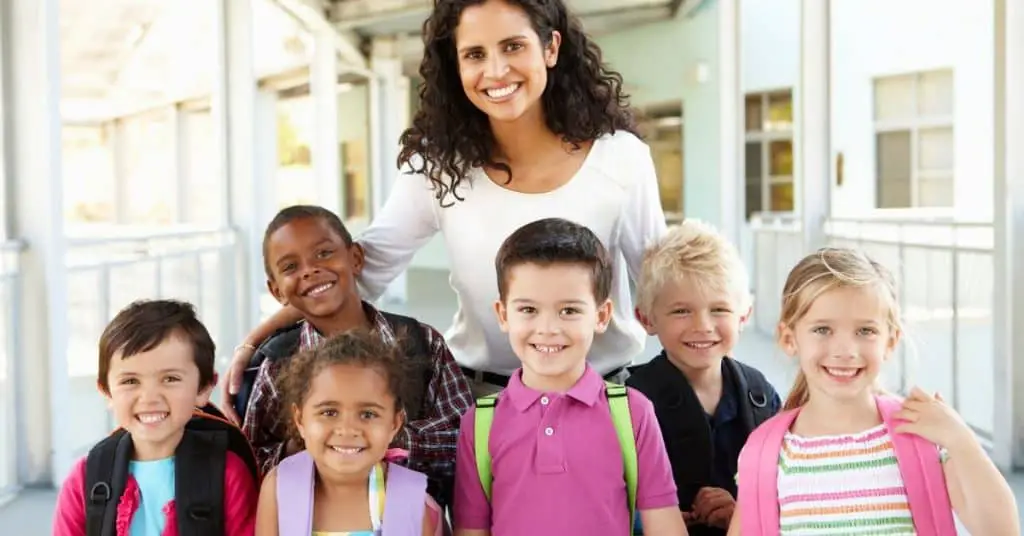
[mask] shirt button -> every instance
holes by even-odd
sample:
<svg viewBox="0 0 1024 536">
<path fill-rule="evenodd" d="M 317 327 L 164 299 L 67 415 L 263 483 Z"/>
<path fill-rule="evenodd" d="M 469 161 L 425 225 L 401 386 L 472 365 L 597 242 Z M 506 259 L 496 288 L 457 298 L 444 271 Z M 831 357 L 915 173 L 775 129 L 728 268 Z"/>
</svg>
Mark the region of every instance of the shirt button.
<svg viewBox="0 0 1024 536">
<path fill-rule="evenodd" d="M 542 396 L 540 400 L 541 404 L 544 405 L 548 405 L 549 403 L 549 398 L 545 396 Z"/>
<path fill-rule="evenodd" d="M 549 427 L 547 427 L 544 431 L 545 435 L 549 436 L 553 435 L 554 431 L 553 428 Z"/>
</svg>

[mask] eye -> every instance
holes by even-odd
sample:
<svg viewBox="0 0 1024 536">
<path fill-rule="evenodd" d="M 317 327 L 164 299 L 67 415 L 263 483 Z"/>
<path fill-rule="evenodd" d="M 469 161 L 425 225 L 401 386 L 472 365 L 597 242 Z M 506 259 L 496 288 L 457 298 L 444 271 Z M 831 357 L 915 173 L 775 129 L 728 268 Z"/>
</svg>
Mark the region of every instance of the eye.
<svg viewBox="0 0 1024 536">
<path fill-rule="evenodd" d="M 817 326 L 812 329 L 811 332 L 820 335 L 829 335 L 831 332 L 831 328 L 824 326 Z"/>
<path fill-rule="evenodd" d="M 864 336 L 873 336 L 878 334 L 878 329 L 871 327 L 863 327 L 858 330 L 858 334 Z"/>
<path fill-rule="evenodd" d="M 724 307 L 718 307 L 712 309 L 713 314 L 714 313 L 721 314 L 728 314 L 732 312 L 731 309 Z"/>
<path fill-rule="evenodd" d="M 369 410 L 365 410 L 360 413 L 360 418 L 366 420 L 371 420 L 377 418 L 378 414 L 376 412 Z"/>
<path fill-rule="evenodd" d="M 336 417 L 338 412 L 334 409 L 323 409 L 319 414 L 324 417 L 331 418 Z"/>
<path fill-rule="evenodd" d="M 291 272 L 295 269 L 296 265 L 293 263 L 288 263 L 280 269 L 281 273 L 286 274 Z"/>
<path fill-rule="evenodd" d="M 689 314 L 690 310 L 686 308 L 676 308 L 671 311 L 670 314 L 677 315 L 682 315 Z"/>
<path fill-rule="evenodd" d="M 522 306 L 517 309 L 518 312 L 525 314 L 532 314 L 536 312 L 536 308 L 532 306 Z"/>
<path fill-rule="evenodd" d="M 515 42 L 507 44 L 506 48 L 506 52 L 513 52 L 518 51 L 524 48 L 524 45 L 518 42 Z"/>
<path fill-rule="evenodd" d="M 164 378 L 164 382 L 167 383 L 173 383 L 180 382 L 181 378 L 175 375 L 171 375 Z"/>
<path fill-rule="evenodd" d="M 473 50 L 468 52 L 463 57 L 468 60 L 478 60 L 483 58 L 483 53 L 477 50 Z"/>
<path fill-rule="evenodd" d="M 560 314 L 568 316 L 578 314 L 581 312 L 579 308 L 573 307 L 564 307 L 560 312 Z"/>
<path fill-rule="evenodd" d="M 135 385 L 139 384 L 139 383 L 138 379 L 134 378 L 125 378 L 127 379 L 122 379 L 119 384 L 122 385 Z"/>
<path fill-rule="evenodd" d="M 317 257 L 321 259 L 324 259 L 329 257 L 333 254 L 333 250 L 328 249 L 324 249 L 317 252 Z"/>
</svg>

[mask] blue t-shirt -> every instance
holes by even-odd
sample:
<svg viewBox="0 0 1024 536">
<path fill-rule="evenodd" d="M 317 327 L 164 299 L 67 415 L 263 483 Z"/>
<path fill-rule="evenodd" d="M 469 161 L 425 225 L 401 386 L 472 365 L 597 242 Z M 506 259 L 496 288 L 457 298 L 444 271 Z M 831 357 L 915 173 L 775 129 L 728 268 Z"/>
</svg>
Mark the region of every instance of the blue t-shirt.
<svg viewBox="0 0 1024 536">
<path fill-rule="evenodd" d="M 129 466 L 129 471 L 137 482 L 141 498 L 139 506 L 133 517 L 129 532 L 129 536 L 161 536 L 165 528 L 166 523 L 165 506 L 174 499 L 175 479 L 175 466 L 174 457 L 150 461 L 130 461 Z"/>
</svg>

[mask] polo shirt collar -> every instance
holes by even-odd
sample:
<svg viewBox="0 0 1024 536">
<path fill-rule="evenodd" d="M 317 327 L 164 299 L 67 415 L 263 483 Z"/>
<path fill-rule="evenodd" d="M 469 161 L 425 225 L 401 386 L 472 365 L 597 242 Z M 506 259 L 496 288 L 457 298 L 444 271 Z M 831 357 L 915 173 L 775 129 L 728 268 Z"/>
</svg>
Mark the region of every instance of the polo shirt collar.
<svg viewBox="0 0 1024 536">
<path fill-rule="evenodd" d="M 602 377 L 587 364 L 581 378 L 564 394 L 588 406 L 592 406 L 597 402 L 604 391 L 605 385 Z M 524 412 L 540 399 L 545 393 L 533 389 L 523 384 L 521 379 L 522 369 L 518 369 L 510 378 L 507 386 L 501 396 L 507 398 L 518 411 Z"/>
</svg>

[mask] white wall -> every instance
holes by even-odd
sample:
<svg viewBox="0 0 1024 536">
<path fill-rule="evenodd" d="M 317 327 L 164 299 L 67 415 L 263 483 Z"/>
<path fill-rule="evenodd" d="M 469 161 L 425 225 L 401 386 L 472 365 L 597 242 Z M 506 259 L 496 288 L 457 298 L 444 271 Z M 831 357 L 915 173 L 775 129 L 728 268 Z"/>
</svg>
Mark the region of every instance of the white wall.
<svg viewBox="0 0 1024 536">
<path fill-rule="evenodd" d="M 991 2 L 951 0 L 832 0 L 832 142 L 834 151 L 843 151 L 845 158 L 845 179 L 843 187 L 833 188 L 832 200 L 833 214 L 852 215 L 875 207 L 875 153 L 873 129 L 873 79 L 878 77 L 952 67 L 954 77 L 955 213 L 961 217 L 974 219 L 991 217 L 993 190 L 993 7 Z"/>
<path fill-rule="evenodd" d="M 742 65 L 741 84 L 744 93 L 762 92 L 778 89 L 795 88 L 799 79 L 800 55 L 800 0 L 742 0 L 741 5 L 741 61 Z"/>
</svg>

